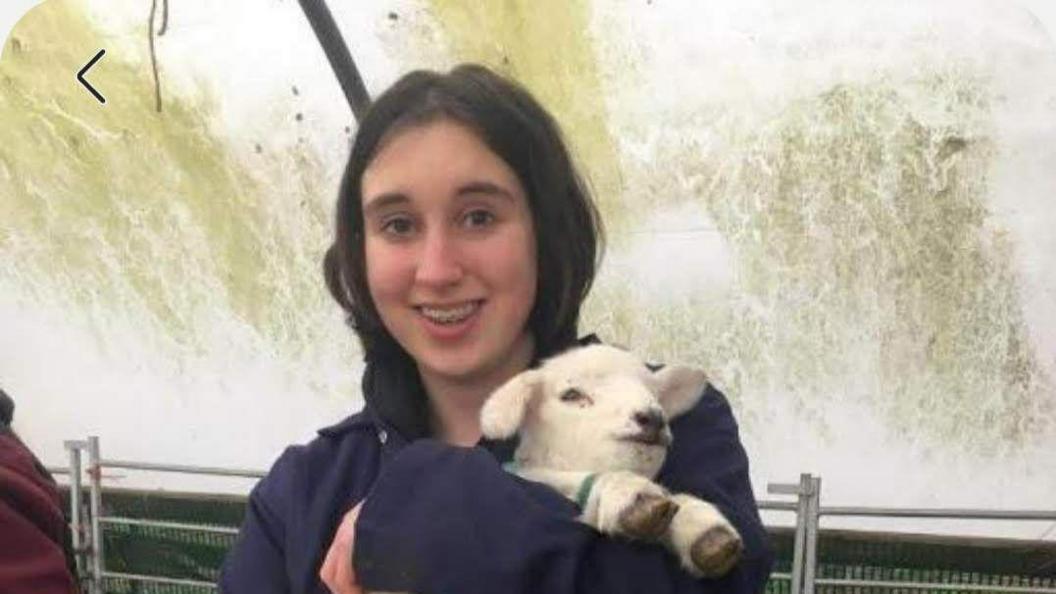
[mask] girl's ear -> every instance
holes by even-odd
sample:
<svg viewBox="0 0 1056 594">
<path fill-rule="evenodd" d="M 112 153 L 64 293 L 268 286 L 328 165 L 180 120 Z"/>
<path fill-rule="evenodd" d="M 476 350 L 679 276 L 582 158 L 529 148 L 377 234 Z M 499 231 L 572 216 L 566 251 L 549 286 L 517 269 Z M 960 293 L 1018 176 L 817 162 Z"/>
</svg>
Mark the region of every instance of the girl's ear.
<svg viewBox="0 0 1056 594">
<path fill-rule="evenodd" d="M 671 365 L 654 372 L 653 377 L 658 390 L 657 395 L 663 409 L 670 420 L 689 410 L 695 405 L 702 395 L 709 382 L 705 373 L 701 370 L 687 366 Z"/>
<path fill-rule="evenodd" d="M 542 394 L 543 384 L 541 372 L 534 370 L 528 370 L 517 375 L 501 386 L 489 396 L 481 411 L 481 427 L 483 435 L 490 439 L 505 439 L 515 434 L 521 426 L 529 407 Z"/>
</svg>

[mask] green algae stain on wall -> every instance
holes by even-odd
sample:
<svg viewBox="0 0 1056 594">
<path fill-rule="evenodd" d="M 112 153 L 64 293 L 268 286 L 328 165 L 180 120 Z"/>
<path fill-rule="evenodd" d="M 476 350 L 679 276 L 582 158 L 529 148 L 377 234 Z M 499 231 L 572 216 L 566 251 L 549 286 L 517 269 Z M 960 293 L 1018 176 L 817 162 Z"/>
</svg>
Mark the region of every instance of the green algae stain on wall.
<svg viewBox="0 0 1056 594">
<path fill-rule="evenodd" d="M 635 296 L 631 281 L 604 286 L 592 311 L 606 332 L 664 358 L 703 362 L 742 405 L 749 423 L 771 397 L 787 400 L 824 435 L 826 407 L 848 400 L 869 403 L 905 440 L 928 439 L 991 456 L 1026 443 L 1040 433 L 1056 412 L 1051 383 L 1032 348 L 1021 306 L 1009 237 L 987 209 L 992 164 L 997 155 L 985 78 L 953 68 L 908 83 L 876 82 L 838 86 L 790 104 L 778 115 L 751 128 L 714 131 L 730 141 L 721 148 L 671 142 L 657 160 L 672 164 L 669 185 L 697 179 L 687 195 L 699 197 L 730 248 L 736 280 L 721 303 L 693 296 L 654 304 Z"/>
<path fill-rule="evenodd" d="M 588 0 L 554 0 L 495 2 L 470 2 L 463 0 L 430 0 L 429 4 L 457 61 L 480 62 L 514 77 L 528 87 L 560 123 L 576 159 L 593 188 L 607 226 L 617 233 L 628 223 L 629 213 L 621 201 L 622 189 L 617 150 L 609 129 L 604 99 L 606 91 L 590 35 L 590 6 Z"/>
<path fill-rule="evenodd" d="M 218 313 L 276 342 L 297 340 L 298 328 L 287 319 L 290 310 L 316 306 L 323 297 L 313 270 L 297 271 L 299 256 L 306 249 L 269 230 L 273 226 L 260 184 L 209 130 L 210 108 L 167 94 L 163 114 L 154 112 L 152 79 L 145 55 L 125 56 L 110 51 L 93 68 L 87 78 L 108 98 L 103 106 L 74 81 L 73 74 L 106 42 L 74 2 L 52 0 L 32 10 L 11 33 L 0 64 L 0 222 L 0 255 L 9 281 L 29 300 L 56 304 L 71 312 L 122 312 L 158 329 L 160 334 L 179 345 L 201 348 L 201 335 Z M 307 213 L 305 226 L 326 229 L 318 213 Z"/>
<path fill-rule="evenodd" d="M 839 86 L 818 97 L 792 106 L 769 134 L 760 137 L 755 165 L 744 168 L 734 185 L 746 195 L 767 197 L 753 206 L 741 205 L 750 214 L 747 227 L 733 224 L 724 205 L 714 200 L 709 206 L 736 244 L 748 280 L 745 289 L 792 319 L 778 324 L 781 334 L 756 337 L 787 357 L 789 389 L 825 390 L 826 378 L 846 376 L 845 385 L 854 385 L 852 373 L 862 372 L 859 359 L 840 355 L 871 350 L 870 372 L 879 379 L 874 402 L 905 430 L 923 429 L 949 442 L 989 435 L 998 443 L 1018 443 L 1039 428 L 1045 381 L 1027 337 L 1007 237 L 992 221 L 986 205 L 994 149 L 985 81 L 956 72 L 936 75 L 921 85 L 947 108 L 944 118 L 929 118 L 917 113 L 892 85 Z"/>
</svg>

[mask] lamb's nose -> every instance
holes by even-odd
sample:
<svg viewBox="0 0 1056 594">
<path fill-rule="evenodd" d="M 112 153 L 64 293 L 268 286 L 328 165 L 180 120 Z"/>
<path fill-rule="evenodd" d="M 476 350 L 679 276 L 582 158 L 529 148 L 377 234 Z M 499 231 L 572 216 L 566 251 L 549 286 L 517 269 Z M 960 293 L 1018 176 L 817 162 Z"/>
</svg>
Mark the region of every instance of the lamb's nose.
<svg viewBox="0 0 1056 594">
<path fill-rule="evenodd" d="M 662 413 L 654 408 L 649 410 L 636 412 L 633 416 L 634 421 L 645 431 L 653 434 L 657 434 L 663 429 L 665 422 Z"/>
</svg>

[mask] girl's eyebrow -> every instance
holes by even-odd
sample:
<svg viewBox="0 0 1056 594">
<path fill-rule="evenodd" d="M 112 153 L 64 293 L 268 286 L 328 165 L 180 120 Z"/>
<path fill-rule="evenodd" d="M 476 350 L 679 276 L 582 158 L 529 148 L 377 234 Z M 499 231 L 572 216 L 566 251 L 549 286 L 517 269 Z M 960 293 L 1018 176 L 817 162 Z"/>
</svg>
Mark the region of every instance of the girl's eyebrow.
<svg viewBox="0 0 1056 594">
<path fill-rule="evenodd" d="M 492 195 L 513 201 L 513 195 L 506 189 L 492 182 L 486 181 L 473 181 L 460 186 L 456 192 L 456 198 L 471 195 Z M 406 204 L 410 202 L 410 198 L 402 192 L 395 191 L 383 193 L 369 199 L 363 207 L 365 217 L 369 218 L 378 211 L 396 205 Z"/>
<path fill-rule="evenodd" d="M 470 194 L 480 194 L 493 195 L 513 200 L 513 197 L 508 190 L 496 184 L 486 181 L 473 181 L 459 187 L 455 196 L 462 196 Z"/>
<path fill-rule="evenodd" d="M 372 198 L 364 205 L 364 216 L 369 218 L 375 212 L 394 205 L 409 203 L 410 201 L 407 195 L 400 192 L 387 192 Z"/>
</svg>

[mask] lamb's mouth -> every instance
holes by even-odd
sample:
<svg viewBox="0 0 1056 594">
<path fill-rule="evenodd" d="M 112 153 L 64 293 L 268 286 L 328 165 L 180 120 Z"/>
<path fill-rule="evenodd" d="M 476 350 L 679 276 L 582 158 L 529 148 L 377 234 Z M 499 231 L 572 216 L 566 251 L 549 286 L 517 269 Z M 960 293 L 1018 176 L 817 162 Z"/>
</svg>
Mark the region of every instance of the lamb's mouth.
<svg viewBox="0 0 1056 594">
<path fill-rule="evenodd" d="M 643 433 L 621 436 L 616 439 L 623 441 L 658 447 L 666 447 L 670 445 L 670 439 L 665 433 L 659 433 L 643 432 Z"/>
</svg>

